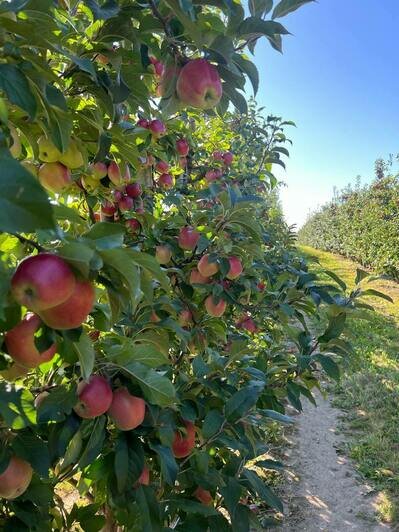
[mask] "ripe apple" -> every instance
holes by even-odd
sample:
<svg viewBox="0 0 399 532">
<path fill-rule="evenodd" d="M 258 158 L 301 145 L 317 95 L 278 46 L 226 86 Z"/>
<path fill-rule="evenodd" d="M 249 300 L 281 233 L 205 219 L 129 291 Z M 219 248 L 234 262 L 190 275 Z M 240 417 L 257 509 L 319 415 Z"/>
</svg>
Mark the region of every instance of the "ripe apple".
<svg viewBox="0 0 399 532">
<path fill-rule="evenodd" d="M 125 191 L 127 195 L 128 196 L 135 199 L 141 196 L 142 192 L 142 188 L 140 184 L 136 182 L 137 183 L 128 184 L 126 187 Z"/>
<path fill-rule="evenodd" d="M 48 253 L 40 253 L 40 254 L 26 258 L 19 264 L 11 280 L 11 288 L 13 296 L 18 303 L 36 312 L 50 308 L 60 304 L 67 300 L 74 291 L 76 283 L 75 277 L 69 265 L 61 258 L 55 255 Z"/>
<path fill-rule="evenodd" d="M 168 245 L 160 245 L 156 247 L 156 253 L 155 257 L 159 264 L 168 264 L 170 261 L 172 256 L 172 252 Z"/>
<path fill-rule="evenodd" d="M 223 174 L 221 170 L 219 169 L 210 169 L 212 170 L 208 170 L 205 175 L 205 178 L 207 182 L 212 182 L 220 178 L 222 175 Z"/>
<path fill-rule="evenodd" d="M 164 173 L 158 178 L 157 183 L 161 186 L 166 189 L 169 189 L 173 187 L 174 183 L 174 179 L 172 175 L 167 173 Z"/>
<path fill-rule="evenodd" d="M 117 428 L 124 431 L 131 430 L 142 424 L 145 416 L 146 403 L 142 398 L 131 395 L 125 386 L 114 391 L 112 402 L 108 410 L 108 414 L 114 422 Z"/>
<path fill-rule="evenodd" d="M 131 197 L 127 196 L 123 196 L 121 200 L 118 203 L 119 210 L 122 212 L 127 212 L 133 209 L 134 203 L 133 199 Z"/>
<path fill-rule="evenodd" d="M 201 502 L 205 505 L 210 505 L 214 502 L 212 496 L 208 490 L 206 490 L 200 486 L 199 485 L 195 491 L 194 491 L 193 495 Z"/>
<path fill-rule="evenodd" d="M 224 300 L 220 299 L 218 303 L 216 304 L 212 295 L 210 295 L 206 298 L 205 303 L 205 307 L 208 314 L 214 317 L 221 317 L 224 313 L 226 309 L 227 304 Z"/>
<path fill-rule="evenodd" d="M 119 166 L 115 161 L 111 161 L 108 167 L 108 176 L 110 180 L 115 186 L 119 186 L 123 184 L 123 180 L 120 167 Z"/>
<path fill-rule="evenodd" d="M 58 162 L 54 162 L 50 163 L 45 163 L 41 165 L 39 169 L 38 174 L 39 181 L 43 187 L 50 191 L 54 193 L 58 193 L 71 184 L 72 180 L 70 171 L 67 167 L 62 164 Z"/>
<path fill-rule="evenodd" d="M 183 458 L 188 456 L 191 452 L 195 445 L 195 440 L 196 428 L 194 424 L 190 421 L 184 421 L 186 433 L 183 435 L 180 431 L 176 431 L 174 435 L 174 439 L 172 445 L 172 449 L 173 453 L 176 458 Z"/>
<path fill-rule="evenodd" d="M 133 233 L 137 233 L 139 232 L 141 228 L 141 224 L 140 223 L 137 219 L 133 218 L 125 221 L 125 224 L 128 230 L 129 231 Z"/>
<path fill-rule="evenodd" d="M 97 163 L 92 163 L 89 168 L 92 174 L 95 179 L 99 180 L 107 176 L 108 172 L 108 169 L 106 164 L 102 162 L 95 162 Z"/>
<path fill-rule="evenodd" d="M 148 486 L 150 483 L 150 472 L 147 466 L 145 464 L 142 472 L 136 483 L 136 486 L 140 485 L 144 485 Z"/>
<path fill-rule="evenodd" d="M 189 326 L 192 322 L 192 314 L 190 310 L 188 309 L 183 309 L 179 314 L 178 318 L 178 322 L 181 327 L 185 327 Z"/>
<path fill-rule="evenodd" d="M 11 458 L 7 467 L 0 475 L 0 497 L 10 500 L 12 500 L 16 498 L 26 491 L 31 481 L 33 472 L 31 465 L 26 461 L 14 455 Z"/>
<path fill-rule="evenodd" d="M 219 102 L 223 92 L 221 80 L 217 69 L 205 59 L 195 59 L 188 62 L 182 69 L 178 78 L 176 88 L 178 97 L 183 104 L 202 109 L 209 109 L 215 107 Z"/>
<path fill-rule="evenodd" d="M 39 159 L 44 162 L 51 163 L 59 161 L 61 156 L 61 152 L 58 149 L 53 143 L 53 142 L 44 136 L 39 138 L 38 143 Z"/>
<path fill-rule="evenodd" d="M 189 282 L 191 284 L 207 284 L 211 281 L 209 277 L 205 277 L 196 269 L 192 269 L 190 273 Z"/>
<path fill-rule="evenodd" d="M 233 280 L 239 277 L 242 273 L 243 269 L 241 261 L 238 257 L 233 256 L 228 258 L 230 266 L 230 268 L 226 276 L 228 279 Z"/>
<path fill-rule="evenodd" d="M 190 148 L 188 143 L 186 139 L 178 139 L 176 142 L 176 149 L 179 155 L 183 157 L 187 156 Z"/>
<path fill-rule="evenodd" d="M 162 77 L 165 71 L 165 67 L 164 64 L 155 58 L 154 57 L 150 57 L 150 61 L 152 65 L 153 70 L 156 76 L 161 77 Z"/>
<path fill-rule="evenodd" d="M 191 226 L 188 226 L 181 228 L 178 238 L 178 244 L 182 249 L 187 250 L 193 250 L 197 245 L 200 238 L 201 234 L 192 227 Z"/>
<path fill-rule="evenodd" d="M 77 143 L 73 140 L 71 140 L 68 147 L 64 153 L 62 153 L 59 159 L 60 162 L 70 169 L 75 169 L 80 167 L 84 165 L 84 161 L 83 156 L 81 152 L 78 147 Z"/>
<path fill-rule="evenodd" d="M 212 262 L 209 260 L 210 254 L 206 254 L 201 257 L 201 258 L 197 266 L 198 270 L 202 276 L 206 277 L 210 277 L 215 274 L 219 271 L 219 267 L 217 262 Z"/>
<path fill-rule="evenodd" d="M 258 328 L 255 323 L 253 319 L 248 315 L 244 315 L 238 320 L 236 324 L 237 328 L 243 329 L 247 331 L 247 332 L 254 333 L 258 331 Z"/>
<path fill-rule="evenodd" d="M 146 119 L 142 118 L 140 118 L 137 123 L 137 126 L 147 129 L 149 128 L 150 121 Z"/>
<path fill-rule="evenodd" d="M 54 329 L 60 329 L 60 330 L 77 328 L 86 320 L 88 315 L 91 311 L 94 303 L 95 295 L 95 290 L 92 284 L 86 280 L 76 280 L 75 288 L 72 294 L 66 301 L 59 305 L 40 312 L 40 316 L 46 325 Z"/>
<path fill-rule="evenodd" d="M 35 344 L 35 333 L 42 327 L 42 322 L 38 316 L 29 312 L 24 317 L 19 323 L 5 334 L 5 342 L 8 353 L 15 362 L 20 366 L 28 368 L 34 368 L 45 362 L 50 361 L 54 356 L 57 350 L 56 343 L 52 344 L 45 352 L 39 352 Z"/>
<path fill-rule="evenodd" d="M 118 203 L 123 197 L 123 192 L 119 190 L 113 190 L 112 193 L 114 200 Z"/>
<path fill-rule="evenodd" d="M 74 407 L 74 411 L 81 417 L 85 419 L 91 419 L 106 413 L 109 409 L 113 399 L 113 395 L 111 387 L 107 379 L 99 375 L 91 375 L 88 381 L 82 381 L 79 383 L 77 388 L 78 402 Z"/>
<path fill-rule="evenodd" d="M 234 157 L 232 152 L 228 151 L 223 154 L 224 165 L 229 166 L 232 164 L 233 160 Z"/>
<path fill-rule="evenodd" d="M 222 152 L 218 150 L 214 151 L 212 155 L 214 159 L 214 160 L 219 161 L 223 161 L 223 152 Z"/>
<path fill-rule="evenodd" d="M 101 212 L 107 216 L 113 216 L 114 214 L 117 210 L 117 208 L 115 204 L 107 200 L 105 200 L 101 206 Z"/>
<path fill-rule="evenodd" d="M 161 160 L 156 163 L 155 170 L 160 173 L 163 174 L 163 173 L 167 173 L 169 169 L 169 164 L 166 162 Z"/>
<path fill-rule="evenodd" d="M 264 291 L 266 287 L 266 283 L 263 281 L 261 281 L 257 283 L 257 287 L 259 290 L 260 291 Z"/>
<path fill-rule="evenodd" d="M 155 119 L 150 122 L 149 127 L 150 130 L 155 138 L 161 137 L 162 136 L 166 134 L 166 127 L 164 123 L 160 120 L 159 119 Z"/>
</svg>

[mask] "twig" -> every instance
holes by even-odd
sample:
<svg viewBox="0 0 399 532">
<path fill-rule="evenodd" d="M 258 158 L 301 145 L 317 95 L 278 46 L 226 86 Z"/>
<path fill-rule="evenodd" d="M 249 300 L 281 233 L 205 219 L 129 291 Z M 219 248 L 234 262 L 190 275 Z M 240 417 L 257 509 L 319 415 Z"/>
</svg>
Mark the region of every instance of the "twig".
<svg viewBox="0 0 399 532">
<path fill-rule="evenodd" d="M 23 244 L 29 245 L 31 246 L 40 252 L 45 251 L 45 248 L 44 248 L 39 244 L 36 242 L 17 233 L 10 233 L 11 235 L 15 237 Z"/>
</svg>

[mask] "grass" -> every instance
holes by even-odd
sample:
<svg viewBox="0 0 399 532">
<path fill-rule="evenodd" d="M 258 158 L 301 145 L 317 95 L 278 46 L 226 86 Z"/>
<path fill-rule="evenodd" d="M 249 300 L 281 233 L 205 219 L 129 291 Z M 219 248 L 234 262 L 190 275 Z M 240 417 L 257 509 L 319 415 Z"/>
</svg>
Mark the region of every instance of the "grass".
<svg viewBox="0 0 399 532">
<path fill-rule="evenodd" d="M 380 492 L 378 512 L 381 520 L 392 523 L 399 523 L 399 284 L 386 279 L 374 281 L 368 285 L 391 296 L 394 304 L 378 298 L 367 298 L 367 302 L 375 307 L 375 312 L 367 312 L 369 320 L 350 319 L 348 337 L 354 348 L 354 354 L 344 361 L 344 374 L 339 385 L 334 389 L 335 395 L 334 404 L 346 412 L 343 418 L 343 430 L 347 433 L 349 444 L 349 453 L 359 471 Z M 301 246 L 300 251 L 309 258 L 315 257 L 320 263 L 312 263 L 311 270 L 317 272 L 323 269 L 331 270 L 342 278 L 350 289 L 354 284 L 357 264 L 341 256 Z"/>
</svg>

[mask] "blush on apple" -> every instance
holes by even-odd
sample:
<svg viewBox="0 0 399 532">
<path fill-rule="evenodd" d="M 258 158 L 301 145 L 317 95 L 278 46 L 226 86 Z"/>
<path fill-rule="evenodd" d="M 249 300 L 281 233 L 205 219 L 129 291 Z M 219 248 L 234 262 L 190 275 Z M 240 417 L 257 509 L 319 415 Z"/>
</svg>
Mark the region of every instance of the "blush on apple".
<svg viewBox="0 0 399 532">
<path fill-rule="evenodd" d="M 193 250 L 196 246 L 200 238 L 201 234 L 192 227 L 188 226 L 182 228 L 179 233 L 178 240 L 179 247 L 185 250 Z"/>
<path fill-rule="evenodd" d="M 124 431 L 132 430 L 142 424 L 145 416 L 146 403 L 142 398 L 131 395 L 125 386 L 114 391 L 112 402 L 108 410 L 108 414 L 114 422 L 117 428 Z"/>
<path fill-rule="evenodd" d="M 210 261 L 210 254 L 206 254 L 201 257 L 201 258 L 197 266 L 198 270 L 202 276 L 206 277 L 210 277 L 215 274 L 219 271 L 219 267 L 217 262 L 215 260 L 214 262 Z"/>
<path fill-rule="evenodd" d="M 91 375 L 88 381 L 81 381 L 78 385 L 77 391 L 78 397 L 78 403 L 75 405 L 74 410 L 79 416 L 85 419 L 91 419 L 99 416 L 107 412 L 112 402 L 113 396 L 112 390 L 107 379 L 99 375 Z"/>
<path fill-rule="evenodd" d="M 31 482 L 33 471 L 31 465 L 26 461 L 14 455 L 11 458 L 5 470 L 0 475 L 0 497 L 10 500 L 15 499 L 25 492 Z"/>
<path fill-rule="evenodd" d="M 184 421 L 185 429 L 185 433 L 178 431 L 175 432 L 174 439 L 172 445 L 172 449 L 173 453 L 176 458 L 182 458 L 186 457 L 190 454 L 193 449 L 195 445 L 195 440 L 196 428 L 194 424 L 190 421 Z"/>
<path fill-rule="evenodd" d="M 212 295 L 209 295 L 205 300 L 205 306 L 207 313 L 213 317 L 221 317 L 224 313 L 226 309 L 227 304 L 224 300 L 220 299 L 218 303 L 216 303 Z"/>
<path fill-rule="evenodd" d="M 217 68 L 204 59 L 195 59 L 190 61 L 182 68 L 177 81 L 176 89 L 178 97 L 182 103 L 193 107 L 204 109 L 209 109 L 215 107 L 219 102 L 222 96 L 223 89 L 220 77 Z"/>
</svg>

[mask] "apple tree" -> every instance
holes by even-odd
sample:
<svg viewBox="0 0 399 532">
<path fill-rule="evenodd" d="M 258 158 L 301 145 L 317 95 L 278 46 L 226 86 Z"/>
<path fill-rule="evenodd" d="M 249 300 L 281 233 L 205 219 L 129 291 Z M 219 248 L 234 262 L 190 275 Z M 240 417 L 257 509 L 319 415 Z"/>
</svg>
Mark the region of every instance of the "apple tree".
<svg viewBox="0 0 399 532">
<path fill-rule="evenodd" d="M 279 211 L 273 165 L 283 165 L 289 143 L 284 129 L 293 125 L 275 116 L 263 117 L 252 102 L 248 105 L 243 92 L 249 80 L 256 94 L 259 82 L 257 69 L 249 57 L 262 37 L 279 51 L 287 31 L 278 19 L 304 4 L 305 0 L 250 1 L 248 14 L 240 2 L 175 0 L 125 1 L 14 0 L 0 4 L 1 61 L 0 68 L 0 187 L 1 270 L 0 285 L 1 368 L 0 395 L 0 521 L 2 530 L 235 530 L 240 532 L 263 525 L 248 504 L 254 500 L 269 512 L 282 512 L 282 503 L 260 472 L 283 467 L 268 455 L 267 430 L 270 423 L 291 421 L 284 413 L 287 402 L 301 410 L 301 396 L 311 400 L 320 367 L 337 379 L 339 372 L 336 359 L 351 347 L 340 336 L 361 290 L 344 298 L 342 281 L 334 277 L 330 285 L 315 278 L 292 246 L 292 237 Z M 327 308 L 328 319 L 316 335 L 308 328 L 308 316 L 318 317 L 320 305 Z"/>
</svg>

